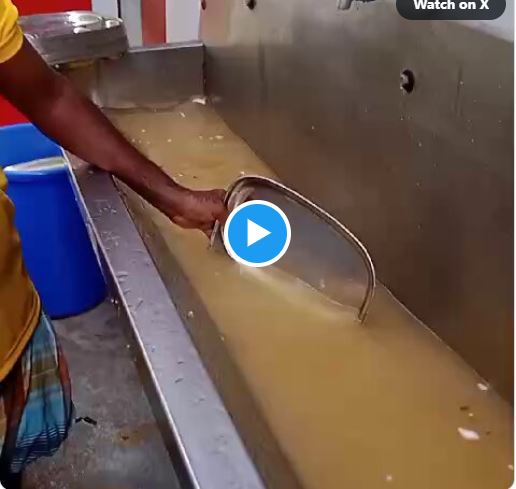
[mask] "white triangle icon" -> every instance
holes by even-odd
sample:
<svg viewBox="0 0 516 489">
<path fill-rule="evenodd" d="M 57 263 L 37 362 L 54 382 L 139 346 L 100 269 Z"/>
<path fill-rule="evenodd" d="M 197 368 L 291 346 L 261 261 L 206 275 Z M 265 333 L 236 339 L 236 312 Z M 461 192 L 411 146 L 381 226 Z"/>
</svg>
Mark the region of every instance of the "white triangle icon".
<svg viewBox="0 0 516 489">
<path fill-rule="evenodd" d="M 262 239 L 271 234 L 271 232 L 259 225 L 252 221 L 247 218 L 247 246 L 250 246 Z"/>
</svg>

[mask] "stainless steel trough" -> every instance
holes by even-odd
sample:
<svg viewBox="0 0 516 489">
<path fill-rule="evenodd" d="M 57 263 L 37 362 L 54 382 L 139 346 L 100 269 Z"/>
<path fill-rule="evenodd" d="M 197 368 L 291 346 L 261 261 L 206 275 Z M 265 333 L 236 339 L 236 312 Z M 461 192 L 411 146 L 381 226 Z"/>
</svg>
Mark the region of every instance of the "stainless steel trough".
<svg viewBox="0 0 516 489">
<path fill-rule="evenodd" d="M 270 164 L 283 181 L 328 210 L 357 234 L 375 257 L 379 278 L 411 310 L 462 356 L 508 400 L 512 397 L 512 42 L 512 28 L 507 29 L 509 11 L 499 23 L 472 25 L 459 23 L 409 22 L 398 17 L 393 4 L 379 0 L 340 12 L 334 2 L 297 1 L 258 3 L 253 10 L 243 2 L 210 0 L 202 20 L 202 42 L 134 49 L 117 60 L 99 60 L 89 66 L 61 68 L 102 108 L 163 110 L 196 96 L 207 95 L 231 128 Z M 199 306 L 198 295 L 174 258 L 165 253 L 159 231 L 145 218 L 132 194 L 122 195 L 112 178 L 69 155 L 78 196 L 116 305 L 127 321 L 146 388 L 184 487 L 203 489 L 254 488 L 299 488 L 303 486 L 247 390 L 247 385 L 211 326 L 211 316 Z M 399 76 L 408 69 L 415 79 L 415 89 L 408 93 Z M 365 274 L 365 291 L 374 283 L 374 273 Z M 197 312 L 193 319 L 186 313 L 195 306 Z M 369 256 L 358 246 L 365 262 Z"/>
</svg>

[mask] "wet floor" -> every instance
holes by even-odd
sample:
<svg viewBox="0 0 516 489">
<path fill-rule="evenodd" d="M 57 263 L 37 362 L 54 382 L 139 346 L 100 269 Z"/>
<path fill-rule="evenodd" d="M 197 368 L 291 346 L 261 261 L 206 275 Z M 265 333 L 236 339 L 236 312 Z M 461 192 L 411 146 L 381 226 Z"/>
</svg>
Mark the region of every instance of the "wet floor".
<svg viewBox="0 0 516 489">
<path fill-rule="evenodd" d="M 54 322 L 70 366 L 77 417 L 88 417 L 87 422 L 83 421 L 76 423 L 65 446 L 52 458 L 41 460 L 30 466 L 23 489 L 179 489 L 174 472 L 142 388 L 124 333 L 123 326 L 117 318 L 111 304 L 105 303 L 94 310 L 81 316 Z"/>
</svg>

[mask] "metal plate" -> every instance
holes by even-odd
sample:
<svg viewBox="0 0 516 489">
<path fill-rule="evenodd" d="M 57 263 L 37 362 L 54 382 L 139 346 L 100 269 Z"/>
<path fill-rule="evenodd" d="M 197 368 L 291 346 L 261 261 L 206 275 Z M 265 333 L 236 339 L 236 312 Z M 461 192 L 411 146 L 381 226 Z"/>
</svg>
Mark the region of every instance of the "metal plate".
<svg viewBox="0 0 516 489">
<path fill-rule="evenodd" d="M 283 210 L 288 217 L 292 230 L 292 240 L 286 254 L 274 265 L 293 276 L 303 281 L 338 303 L 355 307 L 358 311 L 358 319 L 363 321 L 372 300 L 376 283 L 374 266 L 370 256 L 363 244 L 342 224 L 329 214 L 297 192 L 274 180 L 259 176 L 244 176 L 235 181 L 230 187 L 226 196 L 226 205 L 230 211 L 247 200 L 263 200 L 273 203 Z M 212 243 L 218 250 L 223 244 L 223 226 L 217 223 L 212 236 Z"/>
<path fill-rule="evenodd" d="M 121 19 L 110 17 L 105 17 L 92 12 L 80 11 L 72 11 L 59 13 L 33 15 L 20 17 L 19 23 L 27 39 L 49 64 L 57 64 L 102 58 L 109 58 L 118 56 L 128 50 L 128 43 L 125 28 Z"/>
</svg>

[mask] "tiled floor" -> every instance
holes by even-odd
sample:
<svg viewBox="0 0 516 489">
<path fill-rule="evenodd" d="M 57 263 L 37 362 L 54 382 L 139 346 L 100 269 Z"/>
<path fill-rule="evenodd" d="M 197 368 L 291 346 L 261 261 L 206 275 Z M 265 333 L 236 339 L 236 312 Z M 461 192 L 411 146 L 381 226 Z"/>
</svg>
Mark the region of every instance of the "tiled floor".
<svg viewBox="0 0 516 489">
<path fill-rule="evenodd" d="M 83 422 L 76 423 L 66 444 L 53 458 L 41 460 L 30 466 L 24 485 L 26 489 L 178 489 L 174 472 L 145 396 L 120 323 L 111 304 L 105 303 L 94 310 L 81 316 L 54 322 L 69 363 L 77 417 L 86 416 L 97 422 L 96 426 Z"/>
</svg>

